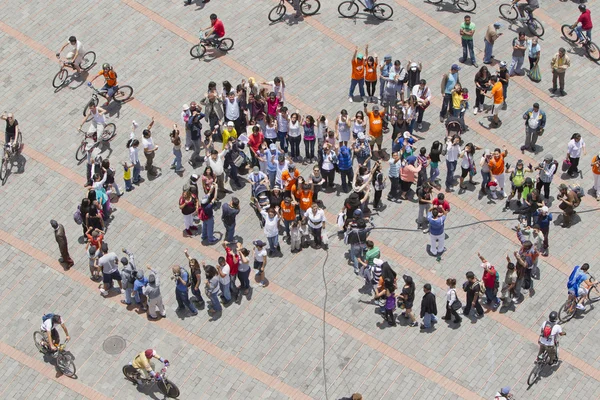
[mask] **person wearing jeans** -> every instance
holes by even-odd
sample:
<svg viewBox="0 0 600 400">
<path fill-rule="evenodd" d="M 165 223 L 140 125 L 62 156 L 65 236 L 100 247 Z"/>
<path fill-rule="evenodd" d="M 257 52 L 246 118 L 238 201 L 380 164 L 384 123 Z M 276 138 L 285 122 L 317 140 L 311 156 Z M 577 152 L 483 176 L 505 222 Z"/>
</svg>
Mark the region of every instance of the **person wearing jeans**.
<svg viewBox="0 0 600 400">
<path fill-rule="evenodd" d="M 357 85 L 358 85 L 361 98 L 365 99 L 364 84 L 365 69 L 364 64 L 364 58 L 368 56 L 368 44 L 365 49 L 365 55 L 358 53 L 358 47 L 356 47 L 351 62 L 352 66 L 352 70 L 351 81 L 349 92 L 349 101 L 353 103 L 353 98 L 355 89 Z"/>
<path fill-rule="evenodd" d="M 480 190 L 483 194 L 487 193 L 487 186 L 491 179 L 491 175 L 488 163 L 491 156 L 491 152 L 489 149 L 485 149 L 480 162 L 480 169 L 482 177 L 481 189 Z"/>
<path fill-rule="evenodd" d="M 313 203 L 310 209 L 307 210 L 304 215 L 305 222 L 307 222 L 313 236 L 315 246 L 319 247 L 323 244 L 321 236 L 326 223 L 324 211 L 319 208 L 318 204 Z"/>
<path fill-rule="evenodd" d="M 458 313 L 452 306 L 458 300 L 456 291 L 455 286 L 456 288 L 456 279 L 452 278 L 447 278 L 446 282 L 448 289 L 446 296 L 446 315 L 441 319 L 448 321 L 454 316 L 454 323 L 460 323 L 462 320 Z"/>
<path fill-rule="evenodd" d="M 236 223 L 236 217 L 240 211 L 239 204 L 239 199 L 236 197 L 232 197 L 230 202 L 223 205 L 221 210 L 222 212 L 222 221 L 226 231 L 225 234 L 225 238 L 226 242 L 233 243 L 234 239 Z"/>
<path fill-rule="evenodd" d="M 431 291 L 431 284 L 427 283 L 423 286 L 424 295 L 421 304 L 420 316 L 422 319 L 422 324 L 420 325 L 420 329 L 427 329 L 431 328 L 432 324 L 438 322 L 436 315 L 437 315 L 437 308 L 435 295 Z"/>
<path fill-rule="evenodd" d="M 452 105 L 452 91 L 454 88 L 456 83 L 460 83 L 459 79 L 458 72 L 461 68 L 457 64 L 453 64 L 449 73 L 444 74 L 442 79 L 441 86 L 441 94 L 443 97 L 443 101 L 440 113 L 440 122 L 444 122 L 445 117 L 450 112 Z"/>
<path fill-rule="evenodd" d="M 444 244 L 445 240 L 444 226 L 448 210 L 444 209 L 441 215 L 438 207 L 433 205 L 429 210 L 427 217 L 429 224 L 429 230 L 431 243 L 430 246 L 430 252 L 435 256 L 437 256 L 437 261 L 441 260 L 441 255 L 445 250 Z"/>
<path fill-rule="evenodd" d="M 214 266 L 205 266 L 206 276 L 206 291 L 210 298 L 211 304 L 211 308 L 209 309 L 209 313 L 212 314 L 222 311 L 222 307 L 219 298 L 220 285 L 219 284 L 219 274 Z"/>
<path fill-rule="evenodd" d="M 520 32 L 518 38 L 514 38 L 512 44 L 513 48 L 512 59 L 509 69 L 509 74 L 511 77 L 515 75 L 523 75 L 524 73 L 522 68 L 524 61 L 525 56 L 525 52 L 527 48 L 527 42 L 526 37 L 524 32 Z"/>
<path fill-rule="evenodd" d="M 230 266 L 226 263 L 226 259 L 223 257 L 219 257 L 218 261 L 218 265 L 216 267 L 219 278 L 219 286 L 221 291 L 224 304 L 230 303 L 232 299 L 231 293 L 231 289 L 230 282 L 231 284 L 230 270 L 231 272 Z"/>
<path fill-rule="evenodd" d="M 461 41 L 463 50 L 463 54 L 462 58 L 460 58 L 459 62 L 466 62 L 469 53 L 471 60 L 472 65 L 476 67 L 478 66 L 475 57 L 473 43 L 473 38 L 475 31 L 475 24 L 471 22 L 471 17 L 467 15 L 464 18 L 464 22 L 460 25 L 460 29 Z"/>
<path fill-rule="evenodd" d="M 464 287 L 466 294 L 466 303 L 463 311 L 463 315 L 469 316 L 472 307 L 475 307 L 477 316 L 483 316 L 484 312 L 482 307 L 479 301 L 480 285 L 483 284 L 478 280 L 477 280 L 473 272 L 470 271 L 466 273 L 467 282 L 465 282 Z"/>
<path fill-rule="evenodd" d="M 446 191 L 450 192 L 452 187 L 454 183 L 454 173 L 456 169 L 457 165 L 457 161 L 461 151 L 460 146 L 460 137 L 457 135 L 455 135 L 447 139 L 446 146 L 447 146 L 446 161 L 447 173 L 445 181 Z"/>
<path fill-rule="evenodd" d="M 279 233 L 280 218 L 277 214 L 274 208 L 270 207 L 267 211 L 261 210 L 261 214 L 263 218 L 264 222 L 264 233 L 267 238 L 269 246 L 268 255 L 272 255 L 276 251 L 280 251 L 280 247 L 278 239 Z"/>
<path fill-rule="evenodd" d="M 176 290 L 175 292 L 178 305 L 177 311 L 181 311 L 187 307 L 192 314 L 193 315 L 197 315 L 197 310 L 193 304 L 189 301 L 188 284 L 189 276 L 185 269 L 182 268 L 178 265 L 174 265 L 172 269 L 174 279 L 176 279 Z"/>
<path fill-rule="evenodd" d="M 481 266 L 484 270 L 481 284 L 483 284 L 485 288 L 486 302 L 484 303 L 491 305 L 495 309 L 500 305 L 501 301 L 496 295 L 497 294 L 496 287 L 496 271 L 495 267 L 490 264 L 485 258 L 478 253 L 479 258 L 482 262 Z"/>
<path fill-rule="evenodd" d="M 490 64 L 493 56 L 493 47 L 495 42 L 503 33 L 498 33 L 498 29 L 502 26 L 500 22 L 496 22 L 488 26 L 484 41 L 485 48 L 483 62 L 485 64 Z"/>
<path fill-rule="evenodd" d="M 238 268 L 238 277 L 240 281 L 240 286 L 239 290 L 244 294 L 248 294 L 250 287 L 250 283 L 249 278 L 251 267 L 250 269 L 249 251 L 245 248 L 242 247 L 241 243 L 236 244 L 237 248 L 237 252 L 240 258 L 240 262 Z"/>
<path fill-rule="evenodd" d="M 347 146 L 342 145 L 338 152 L 338 166 L 340 174 L 342 186 L 342 192 L 347 193 L 349 189 L 349 183 L 351 186 L 354 176 L 352 165 L 352 154 L 350 150 Z"/>
<path fill-rule="evenodd" d="M 583 33 L 584 31 L 589 41 L 592 41 L 591 33 L 593 26 L 591 18 L 591 13 L 584 4 L 579 4 L 578 8 L 581 13 L 576 22 L 571 27 L 572 29 L 575 28 L 575 31 L 578 37 L 579 41 L 583 42 L 584 40 Z"/>
</svg>

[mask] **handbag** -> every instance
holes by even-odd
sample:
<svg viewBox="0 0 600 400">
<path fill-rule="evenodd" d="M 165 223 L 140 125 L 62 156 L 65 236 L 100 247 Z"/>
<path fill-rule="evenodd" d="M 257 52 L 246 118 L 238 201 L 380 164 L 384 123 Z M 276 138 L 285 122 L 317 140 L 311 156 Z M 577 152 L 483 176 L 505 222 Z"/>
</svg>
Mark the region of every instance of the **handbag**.
<svg viewBox="0 0 600 400">
<path fill-rule="evenodd" d="M 531 80 L 535 82 L 540 82 L 542 78 L 541 76 L 541 72 L 539 67 L 539 63 L 536 63 L 534 67 L 530 70 L 528 75 Z"/>
<path fill-rule="evenodd" d="M 473 160 L 469 158 L 469 175 L 470 177 L 474 177 L 477 173 L 477 170 L 475 166 L 472 161 Z"/>
<path fill-rule="evenodd" d="M 450 307 L 453 311 L 457 311 L 461 309 L 463 307 L 462 303 L 458 298 L 456 291 L 457 290 L 454 290 L 456 298 L 456 300 L 452 303 Z"/>
<path fill-rule="evenodd" d="M 568 170 L 571 166 L 571 162 L 570 162 L 569 158 L 565 158 L 567 159 L 563 160 L 562 167 L 562 171 L 564 172 Z"/>
<path fill-rule="evenodd" d="M 237 167 L 239 167 L 243 164 L 244 160 L 244 158 L 240 155 L 242 154 L 238 154 L 238 156 L 233 160 L 233 164 Z"/>
</svg>

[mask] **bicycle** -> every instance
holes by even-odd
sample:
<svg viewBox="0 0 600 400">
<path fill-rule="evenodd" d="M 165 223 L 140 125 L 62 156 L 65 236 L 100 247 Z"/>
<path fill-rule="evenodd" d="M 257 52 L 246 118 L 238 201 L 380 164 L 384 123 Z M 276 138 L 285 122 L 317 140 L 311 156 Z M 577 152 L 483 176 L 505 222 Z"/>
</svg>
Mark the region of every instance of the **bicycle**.
<svg viewBox="0 0 600 400">
<path fill-rule="evenodd" d="M 83 133 L 83 138 L 81 142 L 76 151 L 75 157 L 77 161 L 82 161 L 86 156 L 87 151 L 93 150 L 99 146 L 101 142 L 96 141 L 98 140 L 97 132 L 90 133 L 81 129 L 78 129 L 78 132 Z M 114 123 L 107 123 L 101 135 L 101 141 L 104 142 L 108 142 L 112 140 L 116 135 L 116 127 Z M 91 139 L 95 142 L 88 150 L 88 143 L 87 139 Z"/>
<path fill-rule="evenodd" d="M 587 53 L 588 57 L 594 61 L 600 61 L 600 48 L 593 42 L 583 33 L 583 43 L 581 43 Z M 571 44 L 575 44 L 579 39 L 575 30 L 571 25 L 565 24 L 561 27 L 562 33 L 566 40 Z"/>
<path fill-rule="evenodd" d="M 52 84 L 54 88 L 58 89 L 64 85 L 69 77 L 69 73 L 67 68 L 75 69 L 74 63 L 71 61 L 67 61 L 60 59 L 60 55 L 56 55 L 59 60 L 60 69 L 54 77 Z M 83 58 L 79 66 L 83 71 L 88 71 L 95 65 L 96 55 L 94 51 L 87 51 L 83 56 Z"/>
<path fill-rule="evenodd" d="M 544 351 L 542 355 L 538 356 L 534 362 L 534 366 L 528 377 L 527 382 L 530 388 L 534 383 L 535 384 L 545 366 L 550 364 L 549 361 L 550 360 L 548 352 Z M 558 355 L 559 345 L 557 339 L 555 345 L 556 359 L 558 359 Z"/>
<path fill-rule="evenodd" d="M 128 85 L 117 85 L 114 94 L 112 98 L 118 103 L 124 103 L 132 97 L 133 93 L 133 88 Z M 83 111 L 83 115 L 86 115 L 89 107 L 89 103 L 92 102 L 98 107 L 99 101 L 99 96 L 101 96 L 108 101 L 109 99 L 105 91 L 96 89 L 96 88 L 88 82 L 88 87 L 90 87 L 93 91 L 92 97 L 86 104 Z"/>
<path fill-rule="evenodd" d="M 4 185 L 8 176 L 9 166 L 12 165 L 12 157 L 20 153 L 22 146 L 22 135 L 19 129 L 14 144 L 9 143 L 5 143 L 3 147 L 3 154 L 1 163 L 0 168 L 0 180 L 2 183 Z"/>
<path fill-rule="evenodd" d="M 190 55 L 194 58 L 199 58 L 203 57 L 207 50 L 207 47 L 213 47 L 218 49 L 222 51 L 222 52 L 226 52 L 233 48 L 234 44 L 233 39 L 224 37 L 223 38 L 209 39 L 205 37 L 204 31 L 200 31 L 199 36 L 199 43 L 193 46 L 190 50 Z"/>
<path fill-rule="evenodd" d="M 545 30 L 541 22 L 534 17 L 531 11 L 525 10 L 527 17 L 525 24 L 533 35 L 539 37 L 543 36 Z M 499 5 L 499 12 L 503 18 L 509 21 L 516 21 L 519 16 L 519 10 L 516 3 L 507 3 Z"/>
<path fill-rule="evenodd" d="M 176 398 L 180 395 L 180 391 L 176 384 L 166 378 L 167 367 L 163 367 L 161 371 L 156 374 L 154 378 L 143 378 L 138 370 L 130 364 L 123 366 L 122 370 L 127 380 L 136 383 L 140 382 L 144 386 L 151 387 L 155 383 L 162 394 L 167 397 L 172 398 Z M 156 378 L 157 375 L 159 379 Z"/>
<path fill-rule="evenodd" d="M 560 308 L 558 312 L 558 317 L 560 322 L 563 323 L 567 322 L 572 319 L 575 315 L 577 311 L 578 297 L 573 293 L 569 291 L 568 298 L 565 302 Z M 600 282 L 591 277 L 590 279 L 594 281 L 590 287 L 586 296 L 589 303 L 593 303 L 600 300 L 600 290 L 598 286 Z"/>
<path fill-rule="evenodd" d="M 357 3 L 360 3 L 365 9 L 367 8 L 366 4 L 361 1 L 363 0 L 351 0 L 342 2 L 338 7 L 338 11 L 341 16 L 345 18 L 352 18 L 358 14 L 360 7 Z M 391 6 L 385 3 L 375 3 L 373 7 L 367 11 L 376 18 L 380 20 L 387 20 L 391 18 L 393 14 L 393 10 Z"/>
<path fill-rule="evenodd" d="M 34 332 L 33 336 L 34 342 L 39 351 L 44 354 L 50 354 L 56 361 L 57 367 L 62 374 L 69 377 L 74 377 L 76 373 L 76 367 L 73 361 L 72 355 L 65 353 L 66 346 L 69 340 L 67 340 L 63 343 L 58 345 L 56 351 L 52 352 L 51 353 L 47 338 L 47 332 L 41 331 L 42 330 Z"/>
<path fill-rule="evenodd" d="M 300 6 L 300 12 L 305 16 L 311 16 L 316 14 L 320 9 L 321 5 L 319 0 L 301 0 L 299 4 Z M 292 0 L 280 0 L 279 4 L 272 9 L 269 13 L 268 18 L 271 22 L 276 22 L 282 19 L 285 15 L 287 11 L 285 3 L 289 1 L 290 5 Z"/>
<path fill-rule="evenodd" d="M 475 10 L 476 6 L 476 1 L 474 0 L 452 0 L 452 3 L 461 10 L 465 12 L 471 12 Z M 433 4 L 438 4 L 442 3 L 443 0 L 429 0 L 427 1 Z"/>
</svg>

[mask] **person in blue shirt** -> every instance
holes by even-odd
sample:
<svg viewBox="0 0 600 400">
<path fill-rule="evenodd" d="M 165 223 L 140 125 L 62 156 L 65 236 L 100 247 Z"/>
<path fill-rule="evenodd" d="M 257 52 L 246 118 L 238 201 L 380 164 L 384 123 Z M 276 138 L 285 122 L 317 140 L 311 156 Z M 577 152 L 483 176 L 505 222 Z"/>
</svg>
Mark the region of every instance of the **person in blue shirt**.
<svg viewBox="0 0 600 400">
<path fill-rule="evenodd" d="M 142 270 L 138 270 L 140 271 L 136 271 L 136 280 L 134 281 L 133 288 L 134 292 L 138 292 L 137 293 L 136 297 L 142 295 L 143 295 L 143 288 L 148 284 L 148 280 L 144 275 L 144 271 Z M 140 308 L 143 312 L 147 310 L 147 308 L 144 301 L 140 301 L 139 306 L 140 304 Z"/>
<path fill-rule="evenodd" d="M 192 315 L 197 315 L 198 312 L 195 306 L 191 303 L 189 299 L 188 284 L 189 276 L 186 270 L 178 265 L 172 267 L 173 276 L 172 279 L 176 280 L 176 300 L 178 304 L 177 311 L 183 311 L 187 307 Z"/>
<path fill-rule="evenodd" d="M 435 256 L 437 261 L 441 261 L 441 254 L 445 251 L 444 242 L 445 239 L 444 226 L 448 210 L 443 209 L 441 215 L 438 207 L 435 206 L 430 208 L 427 217 L 429 224 L 429 230 L 431 242 L 430 251 Z"/>
<path fill-rule="evenodd" d="M 275 143 L 272 143 L 269 148 L 266 152 L 267 168 L 267 173 L 269 181 L 269 187 L 271 190 L 275 186 L 277 173 L 277 167 L 280 153 Z"/>
<path fill-rule="evenodd" d="M 588 274 L 589 266 L 588 262 L 582 265 L 575 266 L 575 267 L 569 277 L 568 281 L 567 286 L 569 293 L 576 295 L 578 299 L 577 309 L 586 310 L 583 304 L 585 300 L 585 296 L 588 292 L 588 289 L 592 284 L 590 275 Z"/>
<path fill-rule="evenodd" d="M 542 255 L 544 256 L 548 256 L 548 247 L 549 249 L 548 239 L 550 224 L 553 219 L 552 215 L 549 211 L 548 206 L 543 206 L 535 211 L 532 215 L 536 218 L 536 222 L 544 236 L 543 246 L 543 250 Z"/>
</svg>

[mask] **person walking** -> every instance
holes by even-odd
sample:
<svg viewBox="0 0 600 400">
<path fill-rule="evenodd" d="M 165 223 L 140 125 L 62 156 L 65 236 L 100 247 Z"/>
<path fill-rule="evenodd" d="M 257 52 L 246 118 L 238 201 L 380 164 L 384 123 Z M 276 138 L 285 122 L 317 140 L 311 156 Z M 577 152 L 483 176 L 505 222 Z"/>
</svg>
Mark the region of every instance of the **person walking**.
<svg viewBox="0 0 600 400">
<path fill-rule="evenodd" d="M 429 210 L 427 217 L 429 223 L 430 243 L 430 252 L 435 256 L 438 263 L 441 259 L 441 254 L 446 250 L 444 246 L 445 237 L 444 226 L 448 211 L 444 209 L 441 213 L 437 206 L 432 206 Z"/>
<path fill-rule="evenodd" d="M 67 268 L 71 268 L 74 264 L 74 262 L 69 254 L 68 247 L 68 243 L 63 224 L 58 224 L 55 220 L 51 220 L 50 223 L 53 229 L 54 229 L 55 239 L 58 245 L 61 256 L 59 259 L 59 262 L 67 264 Z"/>
<path fill-rule="evenodd" d="M 553 177 L 557 170 L 557 162 L 553 158 L 552 154 L 546 154 L 543 161 L 534 169 L 540 172 L 539 173 L 536 185 L 536 189 L 541 193 L 542 186 L 544 189 L 544 197 L 547 201 L 549 198 L 550 190 L 550 186 L 552 182 Z"/>
<path fill-rule="evenodd" d="M 556 93 L 557 89 L 557 80 L 560 88 L 559 92 L 561 96 L 565 96 L 566 92 L 564 91 L 565 81 L 565 75 L 567 70 L 570 66 L 570 60 L 566 53 L 565 49 L 561 47 L 552 59 L 550 65 L 552 69 L 552 76 L 553 74 L 552 83 L 552 89 L 549 90 L 553 93 Z"/>
<path fill-rule="evenodd" d="M 503 33 L 499 33 L 498 31 L 503 25 L 499 22 L 495 22 L 489 25 L 486 32 L 484 39 L 484 45 L 485 47 L 483 61 L 484 64 L 491 64 L 491 59 L 494 58 L 493 53 L 493 47 L 496 41 Z"/>
<path fill-rule="evenodd" d="M 474 50 L 473 39 L 475 31 L 475 24 L 471 22 L 471 18 L 468 14 L 464 18 L 464 22 L 460 26 L 460 31 L 463 54 L 459 61 L 462 63 L 466 62 L 468 54 L 467 53 L 469 52 L 471 60 L 472 66 L 478 67 L 475 57 Z"/>
<path fill-rule="evenodd" d="M 571 177 L 575 177 L 581 172 L 578 168 L 579 162 L 582 154 L 587 156 L 586 146 L 584 141 L 579 133 L 574 133 L 571 138 L 568 144 L 567 149 L 567 157 L 570 163 L 570 166 L 567 172 Z"/>
<path fill-rule="evenodd" d="M 178 306 L 177 311 L 182 311 L 187 307 L 193 316 L 198 314 L 197 308 L 189 301 L 188 283 L 190 283 L 189 273 L 183 268 L 178 265 L 174 265 L 172 268 L 172 272 L 173 274 L 172 279 L 176 281 L 176 286 L 175 295 Z"/>
<path fill-rule="evenodd" d="M 427 283 L 423 287 L 424 295 L 422 299 L 421 306 L 420 317 L 422 318 L 422 322 L 420 326 L 420 330 L 430 329 L 433 323 L 437 323 L 438 321 L 436 316 L 437 314 L 437 309 L 436 298 L 432 291 L 431 284 Z"/>
<path fill-rule="evenodd" d="M 472 307 L 474 307 L 476 311 L 476 316 L 479 317 L 483 316 L 484 314 L 483 308 L 479 302 L 479 296 L 481 292 L 481 287 L 482 283 L 477 279 L 472 271 L 468 271 L 466 274 L 467 281 L 463 284 L 463 288 L 466 293 L 466 302 L 465 306 L 463 310 L 463 315 L 469 316 Z"/>
<path fill-rule="evenodd" d="M 166 312 L 161 293 L 159 276 L 158 272 L 148 265 L 147 267 L 150 272 L 148 276 L 148 284 L 143 287 L 143 294 L 147 297 L 148 303 L 148 315 L 149 319 L 153 320 L 158 318 L 156 311 L 164 318 L 166 317 Z"/>
<path fill-rule="evenodd" d="M 225 241 L 230 243 L 234 242 L 235 229 L 236 225 L 236 218 L 240 211 L 239 200 L 237 197 L 232 197 L 229 203 L 225 203 L 221 208 L 222 215 L 221 217 L 223 224 L 225 228 Z"/>
<path fill-rule="evenodd" d="M 457 296 L 456 289 L 456 278 L 447 278 L 446 282 L 448 289 L 446 296 L 446 315 L 441 319 L 448 321 L 454 316 L 454 323 L 459 324 L 462 322 L 462 318 L 460 316 L 457 311 L 460 307 L 461 303 Z"/>
<path fill-rule="evenodd" d="M 538 137 L 543 134 L 546 122 L 546 113 L 540 109 L 539 103 L 535 102 L 530 109 L 523 114 L 523 118 L 525 121 L 526 134 L 525 139 L 525 144 L 521 147 L 521 151 L 523 154 L 526 150 L 535 153 L 535 147 Z"/>
<path fill-rule="evenodd" d="M 594 194 L 596 198 L 597 201 L 600 201 L 600 152 L 592 158 L 591 164 L 593 176 L 593 184 Z"/>
<path fill-rule="evenodd" d="M 460 83 L 458 71 L 459 72 L 461 68 L 457 64 L 453 64 L 451 67 L 450 72 L 443 75 L 441 83 L 441 93 L 443 100 L 442 107 L 440 113 L 440 122 L 444 122 L 446 115 L 451 113 L 452 101 L 452 91 L 457 83 Z"/>
<path fill-rule="evenodd" d="M 159 146 L 155 144 L 151 134 L 151 129 L 154 123 L 154 117 L 146 129 L 144 129 L 143 134 L 142 145 L 144 150 L 144 154 L 146 161 L 145 169 L 150 176 L 156 176 L 157 174 L 156 168 L 153 164 L 154 157 L 157 150 L 158 150 Z"/>
<path fill-rule="evenodd" d="M 357 85 L 358 85 L 361 98 L 366 101 L 365 93 L 364 88 L 365 66 L 364 58 L 367 57 L 368 59 L 368 45 L 366 45 L 365 50 L 365 55 L 358 53 L 358 47 L 355 47 L 351 63 L 352 67 L 351 82 L 349 92 L 349 102 L 353 102 L 354 92 Z"/>
<path fill-rule="evenodd" d="M 521 31 L 518 35 L 518 37 L 513 39 L 512 46 L 513 50 L 512 55 L 512 60 L 509 69 L 509 76 L 512 77 L 516 75 L 523 75 L 524 73 L 522 67 L 524 62 L 525 52 L 527 48 L 527 42 L 526 38 L 525 33 Z"/>
</svg>

